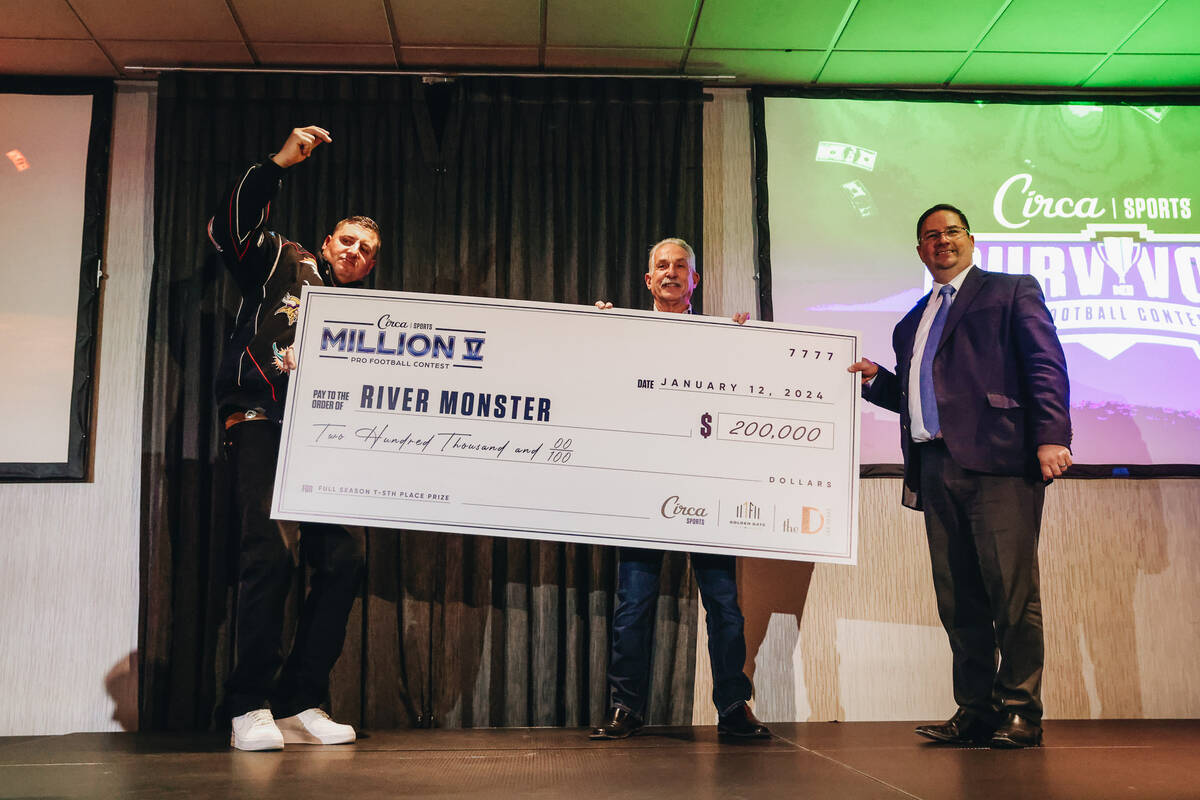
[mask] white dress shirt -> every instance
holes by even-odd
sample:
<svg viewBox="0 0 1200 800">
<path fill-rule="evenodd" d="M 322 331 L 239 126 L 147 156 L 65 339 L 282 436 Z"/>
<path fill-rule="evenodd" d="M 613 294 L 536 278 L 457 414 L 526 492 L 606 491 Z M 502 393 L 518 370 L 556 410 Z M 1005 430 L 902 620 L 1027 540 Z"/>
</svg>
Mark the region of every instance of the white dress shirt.
<svg viewBox="0 0 1200 800">
<path fill-rule="evenodd" d="M 921 409 L 920 380 L 921 366 L 929 332 L 942 300 L 939 292 L 945 284 L 934 282 L 930 298 L 922 315 L 915 334 L 911 362 L 908 375 L 908 401 L 911 425 L 910 434 L 914 442 L 930 442 L 934 437 L 925 427 Z M 968 273 L 977 267 L 971 266 L 954 277 L 949 283 L 955 290 L 948 301 L 952 303 Z"/>
</svg>

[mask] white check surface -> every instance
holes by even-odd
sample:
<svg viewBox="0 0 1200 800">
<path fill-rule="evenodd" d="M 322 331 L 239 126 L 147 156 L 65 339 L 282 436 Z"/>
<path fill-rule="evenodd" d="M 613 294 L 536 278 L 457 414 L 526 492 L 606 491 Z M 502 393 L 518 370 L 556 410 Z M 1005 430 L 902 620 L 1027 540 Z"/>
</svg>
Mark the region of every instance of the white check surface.
<svg viewBox="0 0 1200 800">
<path fill-rule="evenodd" d="M 753 322 L 741 326 L 721 318 L 448 296 L 306 287 L 297 324 L 298 369 L 291 375 L 273 503 L 274 518 L 854 564 L 858 516 L 858 378 L 845 369 L 858 358 L 858 336 L 852 332 Z"/>
</svg>

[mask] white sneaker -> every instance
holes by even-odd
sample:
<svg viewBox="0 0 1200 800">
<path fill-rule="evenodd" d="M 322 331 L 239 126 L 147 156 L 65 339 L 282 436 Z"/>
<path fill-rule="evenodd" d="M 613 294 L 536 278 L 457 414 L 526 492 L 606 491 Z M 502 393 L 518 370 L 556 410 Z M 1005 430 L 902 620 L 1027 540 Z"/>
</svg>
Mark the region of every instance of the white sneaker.
<svg viewBox="0 0 1200 800">
<path fill-rule="evenodd" d="M 231 746 L 237 749 L 249 751 L 279 750 L 284 748 L 285 740 L 269 709 L 255 709 L 232 719 Z"/>
<path fill-rule="evenodd" d="M 355 742 L 356 734 L 352 726 L 335 722 L 321 708 L 309 708 L 293 716 L 278 720 L 278 727 L 282 734 L 284 742 L 292 744 L 322 744 L 329 745 Z"/>
</svg>

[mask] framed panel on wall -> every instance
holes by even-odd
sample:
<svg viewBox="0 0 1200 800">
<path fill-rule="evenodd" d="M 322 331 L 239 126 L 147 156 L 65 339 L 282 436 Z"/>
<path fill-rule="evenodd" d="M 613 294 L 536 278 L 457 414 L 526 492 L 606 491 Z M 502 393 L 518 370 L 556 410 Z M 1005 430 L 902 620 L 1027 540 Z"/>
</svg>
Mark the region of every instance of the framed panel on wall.
<svg viewBox="0 0 1200 800">
<path fill-rule="evenodd" d="M 112 82 L 0 78 L 0 276 L 0 381 L 0 481 L 87 481 L 90 473 L 94 383 L 112 111 Z"/>
</svg>

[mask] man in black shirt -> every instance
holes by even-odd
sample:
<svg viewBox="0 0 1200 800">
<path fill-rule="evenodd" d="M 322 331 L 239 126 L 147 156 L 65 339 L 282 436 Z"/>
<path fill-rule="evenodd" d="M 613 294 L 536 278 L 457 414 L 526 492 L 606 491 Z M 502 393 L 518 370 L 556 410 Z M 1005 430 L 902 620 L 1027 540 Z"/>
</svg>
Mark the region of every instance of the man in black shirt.
<svg viewBox="0 0 1200 800">
<path fill-rule="evenodd" d="M 347 619 L 360 583 L 364 560 L 362 535 L 341 526 L 271 520 L 270 510 L 288 373 L 294 365 L 292 346 L 302 286 L 358 286 L 374 267 L 380 243 L 379 227 L 368 217 L 352 216 L 338 223 L 316 256 L 267 227 L 271 200 L 280 188 L 283 171 L 308 158 L 317 146 L 332 141 L 329 132 L 315 125 L 294 129 L 276 155 L 247 169 L 224 197 L 208 226 L 209 236 L 242 293 L 234 329 L 218 370 L 216 391 L 232 472 L 235 506 L 241 532 L 234 668 L 226 684 L 228 709 L 233 717 L 231 746 L 244 750 L 280 750 L 286 743 L 337 744 L 355 741 L 354 728 L 334 722 L 319 706 L 327 697 L 330 672 L 343 647 Z M 312 568 L 311 588 L 305 599 L 290 653 L 284 663 L 282 640 L 285 603 L 297 568 L 302 561 Z"/>
</svg>

